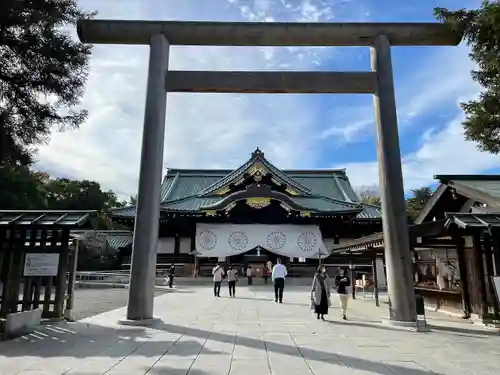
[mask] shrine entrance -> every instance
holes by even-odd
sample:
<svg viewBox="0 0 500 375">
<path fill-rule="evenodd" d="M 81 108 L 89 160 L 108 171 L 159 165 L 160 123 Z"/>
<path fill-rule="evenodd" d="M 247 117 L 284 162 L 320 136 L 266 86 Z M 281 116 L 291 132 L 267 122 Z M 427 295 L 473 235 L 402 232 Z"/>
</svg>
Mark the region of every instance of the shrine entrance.
<svg viewBox="0 0 500 375">
<path fill-rule="evenodd" d="M 461 40 L 446 25 L 435 23 L 257 23 L 95 20 L 85 19 L 78 22 L 78 34 L 81 41 L 88 43 L 146 45 L 150 46 L 149 66 L 138 193 L 127 317 L 122 324 L 150 324 L 153 320 L 153 288 L 159 223 L 160 191 L 163 163 L 167 92 L 260 93 L 272 93 L 373 94 L 377 136 L 377 143 L 389 298 L 389 319 L 395 324 L 414 326 L 416 322 L 415 299 L 412 278 L 411 256 L 408 237 L 396 108 L 390 46 L 433 45 L 457 45 Z M 168 71 L 170 45 L 256 46 L 370 46 L 372 72 L 278 72 Z"/>
</svg>

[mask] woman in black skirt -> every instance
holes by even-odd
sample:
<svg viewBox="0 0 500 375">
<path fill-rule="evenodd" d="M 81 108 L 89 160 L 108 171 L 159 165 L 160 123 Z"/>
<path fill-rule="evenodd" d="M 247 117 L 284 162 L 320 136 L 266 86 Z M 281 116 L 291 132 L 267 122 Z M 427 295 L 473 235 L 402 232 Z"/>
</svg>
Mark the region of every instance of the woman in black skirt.
<svg viewBox="0 0 500 375">
<path fill-rule="evenodd" d="M 312 304 L 318 320 L 320 319 L 325 320 L 323 315 L 327 315 L 329 307 L 331 304 L 330 297 L 331 281 L 326 272 L 326 268 L 323 266 L 319 266 L 313 280 L 311 295 Z"/>
</svg>

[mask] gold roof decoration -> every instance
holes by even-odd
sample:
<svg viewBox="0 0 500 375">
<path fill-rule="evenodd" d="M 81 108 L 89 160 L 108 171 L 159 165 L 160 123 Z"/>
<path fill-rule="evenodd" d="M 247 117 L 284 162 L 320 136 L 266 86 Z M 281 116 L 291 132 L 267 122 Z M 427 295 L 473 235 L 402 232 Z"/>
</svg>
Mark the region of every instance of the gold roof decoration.
<svg viewBox="0 0 500 375">
<path fill-rule="evenodd" d="M 247 198 L 246 200 L 246 204 L 251 207 L 257 209 L 265 208 L 271 204 L 271 198 L 257 197 L 253 197 L 251 198 Z"/>
</svg>

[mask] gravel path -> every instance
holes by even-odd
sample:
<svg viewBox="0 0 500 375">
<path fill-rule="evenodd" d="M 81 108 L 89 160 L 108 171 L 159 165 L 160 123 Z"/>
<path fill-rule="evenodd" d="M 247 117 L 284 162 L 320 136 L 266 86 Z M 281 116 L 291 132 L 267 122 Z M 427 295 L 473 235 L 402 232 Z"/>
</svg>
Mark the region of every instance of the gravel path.
<svg viewBox="0 0 500 375">
<path fill-rule="evenodd" d="M 75 320 L 79 320 L 88 317 L 100 314 L 104 312 L 127 306 L 128 294 L 128 289 L 111 288 L 109 289 L 76 289 L 74 305 L 74 316 Z M 166 293 L 166 291 L 155 290 L 155 297 Z"/>
</svg>

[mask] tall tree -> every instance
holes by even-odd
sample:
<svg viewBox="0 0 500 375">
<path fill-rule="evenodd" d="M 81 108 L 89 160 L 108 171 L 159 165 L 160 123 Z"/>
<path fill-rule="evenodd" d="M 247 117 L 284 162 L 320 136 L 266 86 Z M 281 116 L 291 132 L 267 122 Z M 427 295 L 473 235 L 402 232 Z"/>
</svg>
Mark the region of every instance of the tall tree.
<svg viewBox="0 0 500 375">
<path fill-rule="evenodd" d="M 421 188 L 412 190 L 412 197 L 407 199 L 407 208 L 409 216 L 414 220 L 417 217 L 421 210 L 425 205 L 433 194 L 433 190 L 429 187 L 423 187 Z"/>
<path fill-rule="evenodd" d="M 94 223 L 96 227 L 103 229 L 111 228 L 111 222 L 107 216 L 112 208 L 124 207 L 125 203 L 120 201 L 112 190 L 103 191 L 99 183 L 94 181 L 82 180 L 83 181 L 60 178 L 47 181 L 44 186 L 48 208 L 62 210 L 97 210 L 98 214 Z"/>
<path fill-rule="evenodd" d="M 45 175 L 38 173 L 33 173 L 27 166 L 3 167 L 0 166 L 0 209 L 26 210 L 33 209 L 43 209 L 47 208 L 47 202 L 43 186 Z"/>
<path fill-rule="evenodd" d="M 458 36 L 466 40 L 467 44 L 471 46 L 470 58 L 477 63 L 477 70 L 472 70 L 472 78 L 485 89 L 477 99 L 461 104 L 467 118 L 463 123 L 466 139 L 477 142 L 480 150 L 491 152 L 496 154 L 500 153 L 500 1 L 483 1 L 481 6 L 477 9 L 470 10 L 462 9 L 454 11 L 443 8 L 435 8 L 435 14 L 438 20 L 450 25 Z"/>
<path fill-rule="evenodd" d="M 93 14 L 82 11 L 75 0 L 2 0 L 0 6 L 0 164 L 29 164 L 35 146 L 47 140 L 52 129 L 61 130 L 78 127 L 86 118 L 87 112 L 79 107 L 87 76 L 90 47 L 77 41 L 69 35 L 68 26 L 74 26 L 78 19 L 92 17 Z"/>
</svg>

